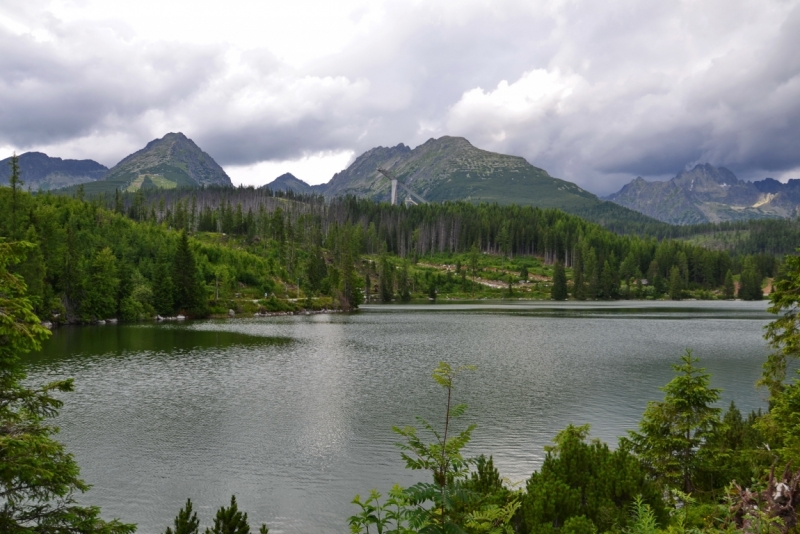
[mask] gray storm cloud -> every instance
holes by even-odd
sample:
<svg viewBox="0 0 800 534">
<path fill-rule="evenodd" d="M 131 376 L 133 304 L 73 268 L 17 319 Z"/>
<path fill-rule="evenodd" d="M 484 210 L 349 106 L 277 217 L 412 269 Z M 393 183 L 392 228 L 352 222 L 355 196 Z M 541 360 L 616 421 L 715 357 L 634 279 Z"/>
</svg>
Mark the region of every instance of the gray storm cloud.
<svg viewBox="0 0 800 534">
<path fill-rule="evenodd" d="M 800 1 L 687 3 L 555 1 L 536 3 L 387 4 L 382 22 L 354 37 L 344 49 L 299 68 L 281 62 L 265 49 L 240 50 L 228 44 L 198 46 L 165 41 L 141 43 L 123 26 L 107 23 L 65 23 L 50 15 L 46 20 L 47 40 L 0 27 L 0 143 L 21 148 L 67 146 L 112 164 L 154 137 L 175 129 L 186 132 L 223 165 L 244 165 L 269 160 L 286 160 L 321 151 L 353 150 L 358 153 L 378 145 L 417 144 L 442 135 L 463 135 L 479 147 L 524 156 L 532 163 L 600 194 L 612 191 L 634 176 L 664 177 L 702 160 L 727 167 L 751 179 L 800 168 Z M 28 11 L 26 20 L 36 20 L 38 12 Z"/>
</svg>

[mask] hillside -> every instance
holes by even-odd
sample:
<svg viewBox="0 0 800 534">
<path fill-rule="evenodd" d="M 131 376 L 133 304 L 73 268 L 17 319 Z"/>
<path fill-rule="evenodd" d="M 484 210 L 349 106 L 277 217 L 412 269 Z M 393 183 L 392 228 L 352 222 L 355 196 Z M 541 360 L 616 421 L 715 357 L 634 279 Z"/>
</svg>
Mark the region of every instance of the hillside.
<svg viewBox="0 0 800 534">
<path fill-rule="evenodd" d="M 583 208 L 598 202 L 597 197 L 574 184 L 552 177 L 545 171 L 531 165 L 523 158 L 490 152 L 476 148 L 462 137 L 444 137 L 430 140 L 412 150 L 403 144 L 390 148 L 378 147 L 363 154 L 348 168 L 334 176 L 325 189 L 325 196 L 337 196 L 348 194 L 380 200 L 389 200 L 390 182 L 376 170 L 386 167 L 410 188 L 432 202 L 463 200 L 474 202 L 496 202 L 502 205 L 515 204 L 562 208 L 568 210 Z M 401 191 L 398 198 L 402 200 L 405 196 Z"/>
<path fill-rule="evenodd" d="M 142 149 L 128 156 L 111 168 L 102 180 L 85 185 L 84 189 L 87 194 L 112 193 L 117 189 L 132 192 L 142 188 L 172 189 L 178 187 L 195 187 L 211 185 L 232 186 L 231 180 L 222 168 L 216 163 L 212 157 L 203 151 L 190 139 L 180 132 L 167 134 L 162 138 L 151 141 Z"/>
<path fill-rule="evenodd" d="M 611 201 L 659 220 L 672 224 L 692 224 L 767 218 L 783 218 L 795 215 L 800 204 L 800 180 L 794 180 L 789 184 L 783 184 L 770 178 L 759 182 L 748 182 L 740 180 L 728 169 L 714 167 L 708 164 L 701 164 L 688 171 L 682 171 L 667 182 L 649 182 L 637 177 L 618 192 L 606 198 Z"/>
<path fill-rule="evenodd" d="M 24 183 L 23 188 L 34 190 L 50 190 L 100 180 L 109 169 L 93 160 L 75 160 L 52 157 L 40 152 L 28 152 L 21 154 L 18 158 L 21 178 Z M 11 157 L 0 161 L 0 182 L 7 183 L 11 175 L 10 165 Z"/>
<path fill-rule="evenodd" d="M 549 208 L 558 208 L 584 217 L 624 233 L 632 233 L 642 226 L 659 222 L 648 217 L 599 198 L 573 183 L 552 177 L 544 170 L 533 166 L 523 158 L 490 152 L 476 148 L 463 138 L 446 136 L 438 139 L 432 139 L 413 149 L 403 144 L 392 147 L 377 147 L 362 154 L 345 170 L 336 174 L 325 186 L 315 186 L 327 197 L 350 195 L 387 202 L 390 197 L 390 182 L 376 170 L 382 168 L 388 169 L 410 188 L 431 202 L 456 201 L 462 200 L 473 203 L 481 202 Z M 398 202 L 404 202 L 406 194 L 401 189 L 398 193 Z"/>
</svg>

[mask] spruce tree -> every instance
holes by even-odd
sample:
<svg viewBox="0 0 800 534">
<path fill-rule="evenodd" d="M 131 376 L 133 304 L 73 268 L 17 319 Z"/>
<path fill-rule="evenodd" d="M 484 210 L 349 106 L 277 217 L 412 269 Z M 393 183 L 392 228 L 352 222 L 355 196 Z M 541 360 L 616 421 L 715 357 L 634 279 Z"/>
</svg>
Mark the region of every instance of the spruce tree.
<svg viewBox="0 0 800 534">
<path fill-rule="evenodd" d="M 600 279 L 600 271 L 601 271 L 594 248 L 590 248 L 589 252 L 586 254 L 585 269 L 586 277 L 588 282 L 587 293 L 587 298 L 591 299 L 595 299 L 599 298 L 601 294 Z"/>
<path fill-rule="evenodd" d="M 743 270 L 740 276 L 740 283 L 738 297 L 743 300 L 760 300 L 764 297 L 761 287 L 761 283 L 762 277 L 758 271 L 754 261 L 748 257 L 745 261 Z"/>
<path fill-rule="evenodd" d="M 474 243 L 470 250 L 469 260 L 470 262 L 470 267 L 473 279 L 472 280 L 472 295 L 474 298 L 475 290 L 475 283 L 474 278 L 478 275 L 479 261 L 479 251 L 477 246 Z"/>
<path fill-rule="evenodd" d="M 561 262 L 556 262 L 554 269 L 553 284 L 551 290 L 551 299 L 559 301 L 566 300 L 568 296 L 566 274 L 564 266 Z"/>
<path fill-rule="evenodd" d="M 180 237 L 173 261 L 172 272 L 173 298 L 175 310 L 184 311 L 193 316 L 201 316 L 206 314 L 206 301 L 204 288 L 198 272 L 193 254 L 189 246 L 187 233 L 183 231 Z"/>
<path fill-rule="evenodd" d="M 153 294 L 152 301 L 153 306 L 157 314 L 168 316 L 173 314 L 175 310 L 173 295 L 174 289 L 170 272 L 170 268 L 165 259 L 156 262 L 153 271 L 152 290 Z"/>
<path fill-rule="evenodd" d="M 394 284 L 393 267 L 385 255 L 380 258 L 380 269 L 381 267 L 379 285 L 381 298 L 382 302 L 391 302 L 394 295 Z"/>
<path fill-rule="evenodd" d="M 193 508 L 191 500 L 188 498 L 185 507 L 180 510 L 174 521 L 174 531 L 172 528 L 168 527 L 165 534 L 198 534 L 199 526 L 199 521 L 195 512 L 193 512 Z"/>
<path fill-rule="evenodd" d="M 612 452 L 608 446 L 597 439 L 588 440 L 589 425 L 579 426 L 570 425 L 555 436 L 553 446 L 545 447 L 546 456 L 540 471 L 532 474 L 521 497 L 520 518 L 524 526 L 521 532 L 545 533 L 568 532 L 587 534 L 594 532 L 630 532 L 624 528 L 629 520 L 629 509 L 635 498 L 640 496 L 651 505 L 658 518 L 664 522 L 668 517 L 657 486 L 645 474 L 638 459 L 627 450 L 620 448 Z M 568 525 L 577 523 L 583 528 L 569 529 Z"/>
<path fill-rule="evenodd" d="M 676 375 L 662 390 L 666 393 L 663 401 L 649 403 L 639 424 L 639 432 L 630 431 L 628 437 L 621 440 L 621 447 L 632 449 L 656 478 L 662 480 L 665 485 L 690 494 L 694 489 L 696 474 L 704 468 L 707 457 L 704 445 L 720 424 L 720 408 L 714 407 L 720 397 L 720 390 L 709 387 L 710 375 L 704 369 L 694 366 L 699 361 L 688 349 L 678 364 L 672 365 Z"/>
<path fill-rule="evenodd" d="M 235 496 L 232 496 L 230 507 L 222 507 L 217 511 L 212 528 L 207 528 L 204 534 L 250 534 L 250 529 L 247 514 L 239 511 Z M 259 531 L 260 534 L 267 534 L 268 532 L 266 525 L 262 525 Z"/>
<path fill-rule="evenodd" d="M 587 289 L 584 274 L 584 267 L 582 259 L 582 255 L 580 247 L 578 247 L 573 268 L 573 297 L 577 300 L 586 300 L 587 296 Z"/>
<path fill-rule="evenodd" d="M 408 266 L 408 262 L 404 261 L 401 268 L 399 275 L 398 284 L 398 291 L 400 295 L 401 302 L 406 303 L 410 302 L 411 298 L 410 287 L 409 273 Z"/>
<path fill-rule="evenodd" d="M 19 158 L 14 152 L 9 162 L 11 169 L 9 184 L 11 188 L 11 222 L 10 235 L 12 238 L 17 237 L 17 223 L 19 196 L 20 189 L 24 183 L 20 177 Z"/>
<path fill-rule="evenodd" d="M 725 276 L 723 290 L 723 298 L 729 300 L 734 298 L 735 294 L 735 286 L 732 273 L 729 268 Z"/>
<path fill-rule="evenodd" d="M 117 275 L 117 260 L 110 248 L 106 247 L 96 254 L 91 264 L 91 274 L 81 314 L 84 320 L 114 318 L 118 309 L 117 303 L 118 289 L 120 281 Z"/>
<path fill-rule="evenodd" d="M 0 470 L 0 493 L 2 500 L 0 511 L 0 533 L 62 533 L 94 532 L 108 534 L 132 533 L 136 526 L 100 520 L 98 508 L 77 505 L 76 495 L 86 492 L 90 487 L 81 479 L 78 465 L 62 444 L 54 439 L 56 429 L 47 421 L 57 416 L 62 405 L 61 394 L 73 391 L 73 379 L 59 380 L 33 387 L 26 383 L 26 366 L 21 358 L 24 354 L 41 349 L 41 342 L 51 334 L 41 325 L 26 294 L 26 287 L 21 276 L 9 272 L 9 268 L 20 263 L 33 245 L 26 243 L 0 242 L 0 350 Z"/>
<path fill-rule="evenodd" d="M 607 300 L 612 299 L 616 299 L 618 296 L 618 284 L 616 280 L 616 277 L 610 262 L 607 259 L 604 263 L 600 279 L 600 289 L 599 296 L 602 298 Z"/>
<path fill-rule="evenodd" d="M 673 266 L 670 272 L 669 293 L 669 297 L 673 300 L 681 300 L 682 295 L 683 281 L 680 270 L 678 266 Z"/>
</svg>

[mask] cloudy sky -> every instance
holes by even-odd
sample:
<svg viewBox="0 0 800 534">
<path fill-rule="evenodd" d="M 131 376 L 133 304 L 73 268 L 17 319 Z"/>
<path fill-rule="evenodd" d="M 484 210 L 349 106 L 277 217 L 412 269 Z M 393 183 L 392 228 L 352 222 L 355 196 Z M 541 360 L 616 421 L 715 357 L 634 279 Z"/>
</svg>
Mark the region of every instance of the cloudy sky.
<svg viewBox="0 0 800 534">
<path fill-rule="evenodd" d="M 311 183 L 323 183 L 360 153 L 375 146 L 403 143 L 413 147 L 434 136 L 464 136 L 480 148 L 523 156 L 533 164 L 599 194 L 610 193 L 635 176 L 662 180 L 699 161 L 725 166 L 747 179 L 800 177 L 800 0 L 603 1 L 589 0 L 384 1 L 378 0 L 0 0 L 0 157 L 34 149 L 65 158 L 91 158 L 110 166 L 152 139 L 171 131 L 183 131 L 222 164 L 235 183 L 263 184 L 288 171 Z"/>
</svg>

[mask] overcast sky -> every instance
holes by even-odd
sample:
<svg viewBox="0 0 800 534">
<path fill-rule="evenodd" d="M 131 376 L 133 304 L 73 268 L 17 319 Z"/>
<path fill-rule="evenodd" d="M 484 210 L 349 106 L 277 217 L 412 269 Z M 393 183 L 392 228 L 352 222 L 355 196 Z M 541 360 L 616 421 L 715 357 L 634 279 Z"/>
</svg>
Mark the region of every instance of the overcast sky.
<svg viewBox="0 0 800 534">
<path fill-rule="evenodd" d="M 325 182 L 366 149 L 403 143 L 412 147 L 442 135 L 464 136 L 479 148 L 522 156 L 555 176 L 572 181 L 598 194 L 612 193 L 635 176 L 663 180 L 700 161 L 727 167 L 745 179 L 800 177 L 800 0 L 599 1 L 595 0 L 511 1 L 249 0 L 0 0 L 0 157 L 36 149 L 63 158 L 90 158 L 111 166 L 152 139 L 181 130 L 220 163 L 236 183 L 263 184 L 288 171 L 311 183 Z"/>
</svg>

